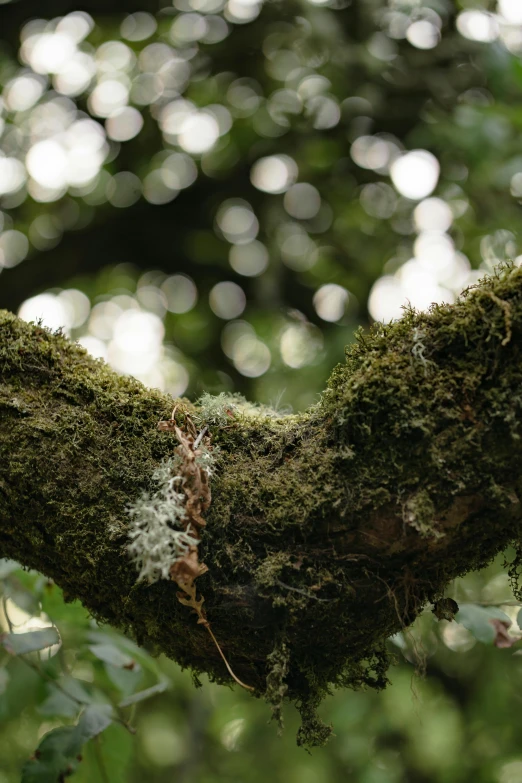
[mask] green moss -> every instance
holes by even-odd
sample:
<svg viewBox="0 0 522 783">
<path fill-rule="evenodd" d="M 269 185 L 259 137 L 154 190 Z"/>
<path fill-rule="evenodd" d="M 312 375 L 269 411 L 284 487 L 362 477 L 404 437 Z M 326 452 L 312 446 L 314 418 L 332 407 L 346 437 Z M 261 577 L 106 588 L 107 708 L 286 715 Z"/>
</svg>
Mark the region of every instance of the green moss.
<svg viewBox="0 0 522 783">
<path fill-rule="evenodd" d="M 444 534 L 437 531 L 436 522 L 435 506 L 430 496 L 426 490 L 421 490 L 411 495 L 404 503 L 403 508 L 403 515 L 405 523 L 412 526 L 416 530 L 423 536 L 429 537 L 430 536 L 437 538 Z"/>
<path fill-rule="evenodd" d="M 288 687 L 285 681 L 289 668 L 289 657 L 287 647 L 284 642 L 279 642 L 267 657 L 268 674 L 266 680 L 266 690 L 265 697 L 267 702 L 271 705 L 272 711 L 272 718 L 277 722 L 279 733 L 281 733 L 284 727 L 283 716 L 283 700 L 286 694 Z"/>
<path fill-rule="evenodd" d="M 384 688 L 388 659 L 383 640 L 410 622 L 454 577 L 484 565 L 511 541 L 520 541 L 521 442 L 519 428 L 522 415 L 522 271 L 509 268 L 483 283 L 453 307 L 437 306 L 422 315 L 409 310 L 400 322 L 359 334 L 344 363 L 335 368 L 320 402 L 303 415 L 285 417 L 239 400 L 217 400 L 217 414 L 208 398 L 198 409 L 181 400 L 176 415 L 180 427 L 189 411 L 201 427 L 210 425 L 216 459 L 210 508 L 199 554 L 210 570 L 198 582 L 213 629 L 237 675 L 260 695 L 267 692 L 267 677 L 273 672 L 273 695 L 285 685 L 307 719 L 300 740 L 319 741 L 328 733 L 313 718 L 318 699 L 334 686 Z M 149 586 L 136 583 L 136 573 L 125 552 L 128 504 L 149 488 L 154 470 L 176 447 L 172 434 L 157 431 L 157 420 L 169 417 L 175 401 L 114 373 L 63 338 L 4 314 L 0 315 L 0 459 L 5 467 L 0 477 L 0 551 L 53 577 L 71 596 L 80 598 L 96 617 L 128 629 L 141 642 L 216 680 L 229 683 L 229 676 L 207 633 L 175 598 L 176 586 L 164 580 Z M 269 656 L 284 649 L 285 664 Z"/>
</svg>

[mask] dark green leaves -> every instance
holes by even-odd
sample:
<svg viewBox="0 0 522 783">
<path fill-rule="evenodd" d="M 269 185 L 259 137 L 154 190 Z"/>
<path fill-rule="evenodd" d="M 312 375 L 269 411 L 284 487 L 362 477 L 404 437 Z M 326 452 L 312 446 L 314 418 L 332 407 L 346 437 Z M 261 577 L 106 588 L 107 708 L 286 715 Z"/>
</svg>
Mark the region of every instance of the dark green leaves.
<svg viewBox="0 0 522 783">
<path fill-rule="evenodd" d="M 89 695 L 83 686 L 78 680 L 66 675 L 60 678 L 57 683 L 49 686 L 49 695 L 42 704 L 38 707 L 38 711 L 43 715 L 67 717 L 71 718 L 76 717 L 81 706 L 90 703 L 91 699 Z"/>
<path fill-rule="evenodd" d="M 22 772 L 22 783 L 60 783 L 67 777 L 73 774 L 81 760 L 81 752 L 84 744 L 104 731 L 112 722 L 112 709 L 110 705 L 91 705 L 84 710 L 77 725 L 57 728 L 45 735 L 33 756 L 25 765 Z"/>
</svg>

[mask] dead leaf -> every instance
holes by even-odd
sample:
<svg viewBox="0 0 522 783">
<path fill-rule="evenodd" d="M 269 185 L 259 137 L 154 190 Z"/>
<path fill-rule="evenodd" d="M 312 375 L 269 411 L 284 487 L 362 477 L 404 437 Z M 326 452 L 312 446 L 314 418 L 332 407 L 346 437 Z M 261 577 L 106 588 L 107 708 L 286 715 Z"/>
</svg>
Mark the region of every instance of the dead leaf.
<svg viewBox="0 0 522 783">
<path fill-rule="evenodd" d="M 493 644 L 498 648 L 510 648 L 522 638 L 522 635 L 514 636 L 510 635 L 508 632 L 511 623 L 498 619 L 491 618 L 488 622 L 494 627 L 496 634 Z"/>
</svg>

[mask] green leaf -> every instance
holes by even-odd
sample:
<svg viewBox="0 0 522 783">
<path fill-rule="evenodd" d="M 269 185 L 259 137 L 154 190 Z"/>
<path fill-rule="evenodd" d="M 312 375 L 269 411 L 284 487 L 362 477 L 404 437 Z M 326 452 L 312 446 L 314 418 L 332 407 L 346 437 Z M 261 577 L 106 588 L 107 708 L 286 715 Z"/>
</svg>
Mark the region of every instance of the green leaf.
<svg viewBox="0 0 522 783">
<path fill-rule="evenodd" d="M 112 644 L 102 643 L 104 644 L 99 644 L 89 645 L 88 648 L 99 660 L 116 667 L 134 669 L 137 665 L 132 657 L 122 652 L 119 648 Z"/>
<path fill-rule="evenodd" d="M 106 663 L 105 667 L 108 677 L 124 697 L 129 696 L 136 690 L 143 676 L 143 671 L 139 665 L 135 665 L 132 669 L 113 666 L 112 664 Z"/>
<path fill-rule="evenodd" d="M 107 780 L 111 783 L 129 783 L 129 767 L 135 746 L 135 738 L 121 726 L 113 724 L 106 729 L 96 742 L 98 742 L 98 749 L 92 744 L 85 749 L 85 762 L 79 766 L 74 779 L 78 783 L 94 783 L 100 780 L 99 767 L 99 755 L 102 757 Z"/>
<path fill-rule="evenodd" d="M 40 604 L 35 594 L 28 589 L 17 579 L 13 577 L 8 577 L 5 581 L 3 587 L 3 593 L 5 597 L 10 599 L 19 608 L 31 615 L 40 615 Z"/>
<path fill-rule="evenodd" d="M 163 692 L 167 689 L 170 683 L 167 679 L 164 679 L 155 685 L 140 691 L 122 700 L 119 704 L 120 707 L 125 707 L 144 700 L 150 697 Z"/>
<path fill-rule="evenodd" d="M 81 751 L 84 743 L 95 737 L 107 728 L 112 723 L 112 706 L 105 705 L 90 705 L 83 711 L 77 726 L 61 727 L 53 730 L 44 736 L 34 755 L 23 767 L 21 783 L 56 783 L 63 778 L 72 775 L 81 760 Z"/>
<path fill-rule="evenodd" d="M 50 685 L 48 691 L 49 695 L 38 708 L 39 712 L 44 715 L 60 716 L 65 717 L 75 717 L 78 713 L 82 704 L 88 704 L 91 700 L 89 694 L 82 686 L 79 681 L 69 676 L 66 676 L 59 679 L 58 683 L 60 688 L 55 685 Z"/>
<path fill-rule="evenodd" d="M 132 735 L 121 726 L 111 725 L 104 733 L 102 739 L 103 743 L 101 749 L 105 769 L 110 783 L 128 783 L 130 778 L 128 769 L 135 747 L 135 740 Z"/>
<path fill-rule="evenodd" d="M 21 783 L 55 783 L 60 780 L 60 777 L 72 774 L 76 768 L 79 762 L 78 756 L 82 747 L 77 746 L 75 725 L 69 727 L 60 727 L 53 730 L 44 736 L 33 757 L 24 765 L 22 772 Z"/>
<path fill-rule="evenodd" d="M 4 579 L 10 574 L 21 567 L 16 561 L 5 558 L 0 558 L 0 580 Z"/>
<path fill-rule="evenodd" d="M 52 618 L 56 622 L 62 623 L 65 622 L 71 625 L 77 631 L 83 628 L 87 628 L 89 624 L 88 614 L 84 607 L 77 600 L 66 603 L 64 601 L 62 592 L 56 584 L 47 582 L 42 586 L 41 597 L 42 610 Z"/>
<path fill-rule="evenodd" d="M 157 660 L 151 657 L 146 651 L 131 640 L 121 635 L 112 634 L 100 631 L 93 631 L 88 634 L 89 640 L 95 644 L 108 644 L 119 648 L 129 655 L 131 659 L 141 664 L 142 667 L 152 673 L 159 679 L 163 676 Z"/>
<path fill-rule="evenodd" d="M 6 689 L 9 682 L 10 678 L 8 671 L 4 668 L 0 668 L 0 694 L 4 693 Z"/>
<path fill-rule="evenodd" d="M 89 705 L 82 714 L 76 728 L 78 741 L 83 745 L 88 740 L 98 735 L 112 723 L 112 705 L 106 704 Z"/>
<path fill-rule="evenodd" d="M 9 654 L 14 655 L 21 655 L 41 650 L 60 643 L 60 637 L 55 626 L 19 634 L 4 634 L 0 636 L 0 642 Z"/>
<path fill-rule="evenodd" d="M 456 622 L 462 625 L 471 632 L 474 637 L 479 641 L 486 644 L 492 644 L 496 636 L 496 630 L 490 622 L 491 619 L 498 619 L 511 625 L 511 618 L 497 607 L 485 607 L 473 604 L 461 604 L 459 611 L 455 617 Z"/>
</svg>

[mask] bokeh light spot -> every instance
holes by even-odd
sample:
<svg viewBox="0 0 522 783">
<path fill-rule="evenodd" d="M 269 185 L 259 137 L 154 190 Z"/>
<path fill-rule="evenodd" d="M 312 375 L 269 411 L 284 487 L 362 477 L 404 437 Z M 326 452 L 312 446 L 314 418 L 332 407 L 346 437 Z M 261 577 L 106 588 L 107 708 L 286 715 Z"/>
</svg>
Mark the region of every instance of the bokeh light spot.
<svg viewBox="0 0 522 783">
<path fill-rule="evenodd" d="M 48 32 L 35 36 L 29 47 L 25 47 L 30 65 L 36 73 L 45 74 L 55 73 L 61 69 L 74 54 L 76 49 L 74 40 L 67 33 L 53 32 L 55 33 Z"/>
<path fill-rule="evenodd" d="M 251 325 L 247 322 L 242 320 L 233 320 L 226 324 L 223 329 L 221 335 L 221 344 L 223 351 L 230 359 L 234 359 L 234 354 L 236 343 L 241 337 L 246 336 L 255 337 L 255 331 Z"/>
<path fill-rule="evenodd" d="M 333 283 L 329 283 L 320 287 L 313 296 L 313 303 L 316 311 L 320 318 L 328 322 L 334 322 L 338 321 L 343 317 L 349 296 L 348 291 L 343 287 Z"/>
<path fill-rule="evenodd" d="M 287 212 L 293 217 L 299 219 L 311 219 L 318 213 L 321 206 L 321 198 L 317 189 L 312 185 L 308 183 L 296 183 L 286 193 L 284 199 L 284 206 Z"/>
<path fill-rule="evenodd" d="M 141 112 L 134 108 L 129 106 L 115 110 L 107 119 L 105 125 L 109 138 L 121 142 L 128 141 L 138 135 L 143 126 L 144 121 Z"/>
<path fill-rule="evenodd" d="M 16 192 L 20 188 L 22 187 L 26 180 L 26 172 L 24 166 L 18 159 L 10 157 L 2 157 L 0 154 L 0 195 Z"/>
<path fill-rule="evenodd" d="M 417 48 L 426 50 L 434 48 L 438 43 L 440 39 L 440 33 L 438 27 L 430 21 L 425 19 L 420 19 L 412 23 L 408 28 L 406 35 L 407 41 Z"/>
<path fill-rule="evenodd" d="M 107 200 L 114 206 L 120 208 L 127 208 L 136 202 L 140 198 L 142 191 L 142 185 L 140 180 L 136 175 L 131 172 L 118 172 L 109 182 L 107 188 Z"/>
<path fill-rule="evenodd" d="M 45 326 L 53 330 L 61 328 L 68 333 L 70 324 L 68 322 L 68 308 L 54 294 L 44 293 L 28 299 L 23 302 L 18 312 L 19 317 L 28 322 L 40 322 Z"/>
<path fill-rule="evenodd" d="M 433 197 L 421 201 L 415 208 L 414 213 L 414 219 L 417 229 L 421 231 L 434 231 L 445 232 L 451 227 L 453 220 L 453 215 L 450 206 L 443 200 L 439 198 Z"/>
<path fill-rule="evenodd" d="M 50 215 L 42 214 L 35 218 L 32 222 L 29 228 L 29 238 L 33 246 L 38 250 L 45 251 L 57 246 L 61 239 L 63 233 L 60 225 L 58 221 Z"/>
<path fill-rule="evenodd" d="M 246 334 L 238 338 L 234 345 L 233 356 L 233 361 L 234 365 L 239 372 L 246 377 L 254 378 L 262 375 L 269 369 L 271 362 L 271 354 L 267 345 L 252 335 Z"/>
<path fill-rule="evenodd" d="M 105 118 L 110 116 L 112 113 L 126 105 L 128 100 L 128 88 L 120 81 L 109 78 L 99 83 L 94 89 L 89 98 L 89 108 L 94 115 Z"/>
<path fill-rule="evenodd" d="M 3 232 L 0 236 L 0 268 L 11 268 L 17 265 L 24 260 L 28 253 L 29 249 L 29 243 L 25 234 L 17 230 L 12 229 Z"/>
<path fill-rule="evenodd" d="M 233 282 L 228 281 L 224 281 L 215 285 L 211 290 L 209 297 L 209 301 L 211 309 L 218 317 L 226 320 L 230 320 L 238 317 L 244 310 L 246 306 L 246 297 L 244 292 L 240 286 Z"/>
<path fill-rule="evenodd" d="M 191 278 L 185 275 L 178 274 L 168 277 L 161 285 L 161 291 L 165 294 L 167 302 L 167 309 L 171 312 L 177 314 L 185 313 L 191 310 L 195 305 L 197 301 L 197 290 L 196 286 Z"/>
<path fill-rule="evenodd" d="M 120 31 L 123 38 L 133 42 L 142 41 L 153 35 L 157 28 L 157 23 L 155 17 L 146 12 L 137 12 L 126 17 L 121 24 Z"/>
<path fill-rule="evenodd" d="M 26 111 L 32 107 L 39 99 L 42 95 L 46 86 L 46 80 L 43 78 L 31 73 L 24 73 L 8 82 L 5 87 L 2 96 L 8 109 L 12 111 Z"/>
<path fill-rule="evenodd" d="M 258 189 L 265 192 L 276 194 L 285 192 L 295 181 L 298 175 L 298 169 L 294 160 L 290 157 L 286 155 L 272 155 L 258 160 L 252 168 L 250 176 L 253 185 Z"/>
<path fill-rule="evenodd" d="M 321 349 L 323 345 L 323 339 L 320 330 L 310 324 L 291 324 L 283 330 L 280 340 L 280 352 L 284 363 L 291 368 L 297 369 L 306 366 L 316 359 L 318 353 Z"/>
<path fill-rule="evenodd" d="M 403 314 L 402 307 L 405 303 L 405 298 L 399 281 L 393 276 L 385 275 L 377 280 L 372 287 L 368 301 L 368 309 L 373 319 L 377 321 L 382 321 L 386 323 L 400 318 Z"/>
<path fill-rule="evenodd" d="M 260 275 L 267 269 L 269 261 L 269 256 L 268 251 L 265 246 L 257 240 L 244 244 L 232 246 L 229 253 L 229 261 L 232 268 L 239 274 L 249 277 L 254 277 Z"/>
<path fill-rule="evenodd" d="M 259 223 L 253 211 L 251 206 L 247 201 L 239 199 L 236 200 L 232 199 L 223 202 L 218 211 L 216 217 L 216 222 L 219 229 L 224 238 L 231 243 L 239 245 L 246 244 L 255 239 L 259 230 Z"/>
<path fill-rule="evenodd" d="M 26 164 L 28 172 L 33 179 L 44 187 L 52 189 L 63 187 L 67 181 L 67 166 L 68 162 L 66 153 L 62 146 L 58 141 L 52 140 L 39 141 L 31 147 L 26 158 Z"/>
<path fill-rule="evenodd" d="M 182 122 L 178 136 L 178 143 L 185 151 L 194 154 L 201 154 L 207 152 L 212 148 L 219 137 L 220 133 L 219 125 L 215 117 L 210 113 L 203 111 L 190 113 Z"/>
<path fill-rule="evenodd" d="M 398 192 L 404 196 L 413 200 L 422 199 L 431 194 L 437 185 L 440 171 L 440 166 L 436 157 L 431 153 L 425 150 L 414 150 L 406 153 L 394 161 L 390 170 L 391 179 Z"/>
<path fill-rule="evenodd" d="M 484 11 L 475 9 L 462 11 L 457 18 L 457 29 L 463 36 L 469 39 L 485 43 L 494 41 L 498 36 L 499 29 L 497 21 L 493 15 Z"/>
</svg>

